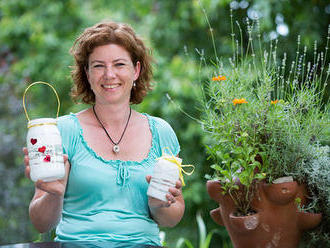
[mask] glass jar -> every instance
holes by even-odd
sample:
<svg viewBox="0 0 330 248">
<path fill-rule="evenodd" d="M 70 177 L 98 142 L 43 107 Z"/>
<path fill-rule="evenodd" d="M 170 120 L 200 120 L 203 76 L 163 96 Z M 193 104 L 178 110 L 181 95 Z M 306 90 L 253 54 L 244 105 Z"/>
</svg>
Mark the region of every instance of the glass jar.
<svg viewBox="0 0 330 248">
<path fill-rule="evenodd" d="M 55 180 L 63 178 L 65 174 L 65 169 L 63 155 L 62 144 L 62 140 L 57 125 L 57 119 L 51 118 L 41 118 L 32 120 L 28 121 L 27 145 L 29 160 L 29 164 L 31 169 L 30 174 L 31 179 L 35 182 L 40 179 L 46 182 L 55 181 Z"/>
<path fill-rule="evenodd" d="M 147 195 L 163 201 L 167 202 L 166 194 L 169 193 L 169 188 L 171 187 L 175 187 L 177 179 L 178 181 L 179 179 L 179 168 L 177 164 L 171 161 L 170 161 L 171 159 L 175 159 L 179 161 L 180 165 L 181 163 L 181 159 L 176 157 L 174 158 L 169 156 L 170 160 L 169 160 L 165 158 L 167 158 L 166 156 L 158 159 L 155 165 L 152 177 L 148 188 Z"/>
</svg>

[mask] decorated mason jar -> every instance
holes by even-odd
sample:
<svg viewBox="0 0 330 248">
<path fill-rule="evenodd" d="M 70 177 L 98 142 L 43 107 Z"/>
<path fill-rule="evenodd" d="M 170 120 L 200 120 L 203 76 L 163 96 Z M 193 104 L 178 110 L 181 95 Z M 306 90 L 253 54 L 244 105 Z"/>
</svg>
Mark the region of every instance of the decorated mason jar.
<svg viewBox="0 0 330 248">
<path fill-rule="evenodd" d="M 58 117 L 60 102 L 55 89 L 50 84 L 43 82 L 35 82 L 26 89 L 23 96 L 23 105 L 28 122 L 27 145 L 29 159 L 30 171 L 30 176 L 33 181 L 41 180 L 48 182 L 63 178 L 65 175 L 65 168 L 63 156 L 62 143 L 61 135 L 57 126 L 57 118 L 41 118 L 30 120 L 25 107 L 25 94 L 30 87 L 36 84 L 45 84 L 51 87 L 55 93 L 58 101 L 58 106 L 57 117 Z"/>
<path fill-rule="evenodd" d="M 156 160 L 156 162 L 151 180 L 148 188 L 147 195 L 154 198 L 167 202 L 166 194 L 169 193 L 169 187 L 175 187 L 177 181 L 180 177 L 180 167 L 182 160 L 179 158 L 171 156 L 162 156 Z"/>
</svg>

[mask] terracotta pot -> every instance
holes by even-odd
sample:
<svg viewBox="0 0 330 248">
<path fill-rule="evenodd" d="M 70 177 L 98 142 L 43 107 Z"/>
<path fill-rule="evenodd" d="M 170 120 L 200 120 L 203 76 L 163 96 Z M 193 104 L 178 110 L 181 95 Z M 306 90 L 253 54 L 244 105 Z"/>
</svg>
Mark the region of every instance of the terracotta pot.
<svg viewBox="0 0 330 248">
<path fill-rule="evenodd" d="M 224 225 L 227 230 L 235 248 L 270 248 L 274 247 L 285 248 L 291 248 L 298 247 L 301 234 L 305 230 L 315 228 L 321 221 L 321 214 L 315 214 L 298 211 L 295 200 L 298 196 L 302 200 L 302 204 L 306 204 L 306 197 L 307 191 L 303 185 L 298 185 L 297 182 L 291 182 L 269 185 L 261 181 L 257 186 L 257 191 L 252 202 L 252 207 L 257 213 L 252 215 L 239 217 L 234 215 L 236 208 L 233 201 L 228 194 L 223 194 L 219 181 L 207 181 L 207 187 L 208 193 L 212 199 L 219 203 L 219 208 L 212 210 L 210 214 L 213 220 L 220 225 Z"/>
</svg>

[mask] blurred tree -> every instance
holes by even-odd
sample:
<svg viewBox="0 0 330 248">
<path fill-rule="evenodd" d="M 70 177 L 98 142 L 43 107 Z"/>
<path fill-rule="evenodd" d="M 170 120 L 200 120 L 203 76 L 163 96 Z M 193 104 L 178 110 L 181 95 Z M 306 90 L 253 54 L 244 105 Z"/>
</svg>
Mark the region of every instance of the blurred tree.
<svg viewBox="0 0 330 248">
<path fill-rule="evenodd" d="M 33 191 L 33 184 L 24 177 L 24 166 L 22 160 L 23 156 L 21 149 L 25 145 L 26 121 L 21 103 L 22 93 L 27 84 L 36 81 L 46 81 L 52 83 L 59 92 L 62 104 L 62 110 L 71 105 L 68 95 L 70 84 L 68 84 L 69 66 L 71 62 L 68 52 L 70 46 L 75 35 L 84 22 L 77 1 L 39 1 L 35 0 L 27 1 L 20 1 L 15 0 L 0 2 L 0 90 L 1 117 L 0 124 L 1 133 L 0 166 L 1 177 L 0 184 L 3 189 L 0 194 L 1 199 L 0 214 L 0 244 L 31 241 L 38 238 L 37 232 L 33 229 L 28 217 L 28 207 Z M 56 112 L 56 101 L 50 90 L 45 87 L 37 88 L 28 93 L 28 107 L 31 119 L 43 116 L 54 117 Z"/>
<path fill-rule="evenodd" d="M 232 51 L 231 46 L 231 42 L 230 7 L 233 11 L 234 31 L 238 40 L 239 28 L 236 21 L 240 24 L 244 36 L 247 38 L 247 17 L 251 23 L 258 19 L 260 23 L 260 31 L 263 40 L 268 41 L 279 37 L 281 44 L 278 48 L 279 54 L 290 51 L 291 59 L 295 58 L 295 53 L 291 52 L 296 50 L 297 46 L 297 36 L 301 35 L 303 45 L 307 45 L 311 50 L 315 40 L 320 48 L 325 48 L 328 26 L 330 22 L 330 5 L 327 1 L 313 0 L 276 1 L 272 0 L 267 1 L 261 0 L 248 1 L 212 0 L 194 0 L 168 1 L 160 1 L 154 0 L 154 9 L 157 13 L 157 18 L 153 23 L 153 31 L 150 35 L 155 44 L 155 46 L 160 53 L 170 57 L 184 52 L 183 46 L 193 49 L 205 49 L 207 55 L 213 55 L 213 49 L 208 25 L 203 14 L 202 7 L 206 12 L 216 40 L 215 44 L 219 55 L 231 55 Z"/>
</svg>

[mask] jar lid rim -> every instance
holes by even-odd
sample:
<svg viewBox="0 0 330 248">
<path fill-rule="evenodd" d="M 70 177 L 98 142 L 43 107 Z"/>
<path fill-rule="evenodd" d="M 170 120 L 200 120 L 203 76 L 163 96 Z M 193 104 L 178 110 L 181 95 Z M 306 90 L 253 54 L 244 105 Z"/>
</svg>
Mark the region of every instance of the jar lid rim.
<svg viewBox="0 0 330 248">
<path fill-rule="evenodd" d="M 34 119 L 29 121 L 27 126 L 29 127 L 27 128 L 37 125 L 52 125 L 57 124 L 57 118 L 37 118 L 39 119 Z"/>
</svg>

